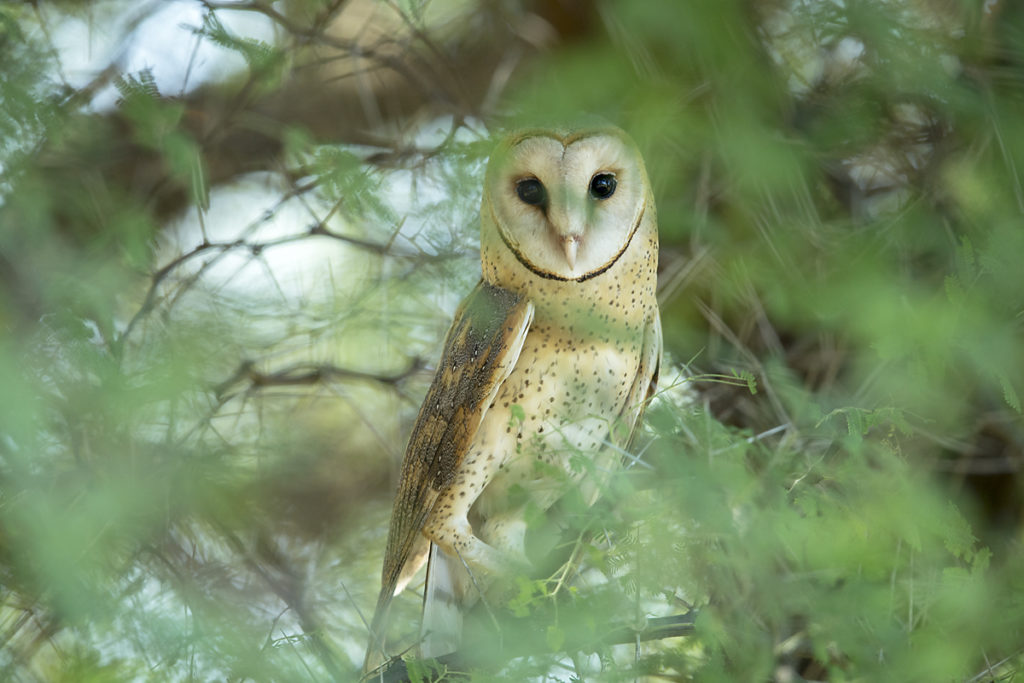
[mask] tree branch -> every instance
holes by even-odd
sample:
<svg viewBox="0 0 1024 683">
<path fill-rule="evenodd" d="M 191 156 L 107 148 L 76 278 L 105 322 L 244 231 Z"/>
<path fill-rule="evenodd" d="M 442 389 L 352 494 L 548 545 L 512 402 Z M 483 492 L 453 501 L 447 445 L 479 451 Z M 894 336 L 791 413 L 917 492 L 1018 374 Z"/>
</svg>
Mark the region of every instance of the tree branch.
<svg viewBox="0 0 1024 683">
<path fill-rule="evenodd" d="M 407 368 L 394 374 L 381 374 L 343 368 L 327 364 L 301 363 L 268 373 L 257 370 L 253 361 L 249 360 L 243 361 L 231 376 L 215 387 L 216 396 L 222 400 L 230 389 L 241 381 L 248 380 L 252 389 L 276 386 L 300 386 L 340 380 L 355 380 L 370 381 L 393 386 L 398 384 L 425 367 L 425 362 L 415 357 Z"/>
<path fill-rule="evenodd" d="M 692 610 L 684 614 L 648 619 L 642 627 L 623 626 L 616 628 L 596 641 L 588 638 L 574 638 L 571 633 L 567 642 L 559 651 L 563 652 L 590 651 L 601 645 L 626 644 L 693 635 L 697 612 Z M 416 680 L 431 681 L 449 680 L 460 675 L 456 672 L 469 670 L 476 658 L 461 652 L 455 652 L 430 660 L 418 660 L 423 668 L 435 668 L 437 672 L 420 677 Z M 363 678 L 364 683 L 404 683 L 411 680 L 407 662 L 399 657 L 395 657 Z M 523 632 L 532 636 L 502 651 L 506 660 L 539 652 L 549 652 L 550 648 L 546 643 L 543 629 Z"/>
</svg>

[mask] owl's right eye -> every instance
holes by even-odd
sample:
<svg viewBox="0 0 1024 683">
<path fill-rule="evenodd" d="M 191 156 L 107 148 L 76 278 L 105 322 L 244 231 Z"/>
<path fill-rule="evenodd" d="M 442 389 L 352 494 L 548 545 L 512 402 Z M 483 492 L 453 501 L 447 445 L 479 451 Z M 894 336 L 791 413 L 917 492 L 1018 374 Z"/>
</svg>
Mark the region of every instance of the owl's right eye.
<svg viewBox="0 0 1024 683">
<path fill-rule="evenodd" d="M 534 206 L 541 206 L 545 204 L 547 198 L 545 189 L 542 183 L 536 178 L 527 178 L 516 182 L 516 192 L 520 200 L 529 205 Z"/>
</svg>

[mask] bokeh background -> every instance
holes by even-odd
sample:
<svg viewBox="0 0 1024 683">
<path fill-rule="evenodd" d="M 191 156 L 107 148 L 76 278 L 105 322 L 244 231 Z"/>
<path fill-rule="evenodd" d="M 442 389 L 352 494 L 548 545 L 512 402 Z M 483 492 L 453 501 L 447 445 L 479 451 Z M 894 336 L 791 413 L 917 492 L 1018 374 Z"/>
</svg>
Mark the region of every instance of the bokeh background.
<svg viewBox="0 0 1024 683">
<path fill-rule="evenodd" d="M 496 134 L 523 123 L 601 117 L 630 131 L 644 153 L 657 200 L 662 248 L 659 283 L 666 349 L 663 389 L 650 407 L 641 453 L 595 510 L 569 510 L 587 581 L 556 572 L 550 581 L 525 582 L 510 608 L 495 607 L 474 660 L 463 665 L 479 680 L 915 680 L 1010 681 L 1024 677 L 1024 424 L 1024 7 L 1004 0 L 535 0 L 38 1 L 0 3 L 0 678 L 14 681 L 290 681 L 354 679 L 362 661 L 398 466 L 451 314 L 479 277 L 477 242 L 482 169 Z M 610 644 L 610 632 L 695 609 L 693 633 L 634 646 Z M 395 606 L 396 651 L 414 642 L 419 600 L 414 585 Z"/>
</svg>

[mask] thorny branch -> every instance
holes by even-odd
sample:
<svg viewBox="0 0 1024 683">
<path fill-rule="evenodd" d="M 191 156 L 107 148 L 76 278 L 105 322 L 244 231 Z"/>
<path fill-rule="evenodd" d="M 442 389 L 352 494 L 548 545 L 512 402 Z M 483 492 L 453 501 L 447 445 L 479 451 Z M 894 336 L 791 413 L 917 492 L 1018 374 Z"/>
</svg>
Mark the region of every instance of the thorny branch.
<svg viewBox="0 0 1024 683">
<path fill-rule="evenodd" d="M 243 236 L 231 241 L 217 242 L 206 240 L 187 252 L 181 254 L 153 272 L 143 303 L 135 313 L 114 345 L 115 355 L 120 355 L 124 344 L 140 321 L 153 311 L 159 300 L 160 287 L 168 277 L 183 265 L 202 255 L 213 253 L 214 257 L 204 263 L 196 275 L 200 275 L 218 262 L 223 256 L 235 250 L 248 250 L 255 256 L 272 247 L 293 243 L 313 237 L 325 237 L 377 255 L 411 259 L 437 260 L 438 258 L 420 251 L 405 251 L 394 248 L 394 234 L 387 242 L 377 242 L 339 233 L 327 227 L 322 219 L 310 225 L 305 231 L 260 242 L 250 241 L 245 237 L 273 217 L 287 201 L 302 195 L 316 187 L 317 183 L 313 181 L 297 187 L 283 196 L 278 202 L 244 230 Z"/>
<path fill-rule="evenodd" d="M 343 368 L 326 364 L 298 364 L 270 373 L 266 373 L 256 370 L 253 361 L 243 361 L 231 376 L 216 387 L 215 392 L 219 399 L 224 400 L 228 398 L 227 393 L 241 381 L 248 380 L 251 389 L 256 389 L 274 386 L 299 386 L 339 380 L 357 380 L 370 381 L 392 386 L 398 384 L 423 369 L 426 365 L 421 359 L 415 357 L 407 368 L 395 374 L 381 374 Z"/>
<path fill-rule="evenodd" d="M 569 652 L 593 650 L 598 645 L 628 644 L 693 635 L 697 611 L 691 611 L 684 614 L 648 619 L 642 627 L 622 626 L 607 633 L 597 641 L 569 640 L 560 651 Z M 472 658 L 469 653 L 456 652 L 421 663 L 428 667 L 432 661 L 440 671 L 426 678 L 420 676 L 415 680 L 435 681 L 450 680 L 454 677 L 462 677 L 456 672 L 469 670 Z M 399 657 L 395 657 L 364 678 L 364 683 L 403 683 L 412 680 L 406 662 Z M 507 659 L 551 650 L 543 641 L 542 628 L 536 640 L 517 643 L 517 650 L 504 652 Z"/>
</svg>

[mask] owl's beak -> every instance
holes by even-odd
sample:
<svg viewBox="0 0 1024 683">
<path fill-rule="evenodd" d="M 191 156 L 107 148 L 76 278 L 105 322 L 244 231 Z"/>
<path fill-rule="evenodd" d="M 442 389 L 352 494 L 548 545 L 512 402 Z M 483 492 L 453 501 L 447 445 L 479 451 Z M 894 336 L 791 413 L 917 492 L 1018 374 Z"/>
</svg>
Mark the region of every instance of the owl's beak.
<svg viewBox="0 0 1024 683">
<path fill-rule="evenodd" d="M 554 188 L 547 215 L 550 228 L 554 235 L 561 244 L 565 258 L 570 270 L 575 270 L 579 245 L 585 230 L 585 213 L 574 202 L 573 197 L 569 195 L 567 190 Z"/>
<path fill-rule="evenodd" d="M 579 243 L 579 236 L 573 235 L 562 237 L 563 243 L 563 248 L 567 262 L 571 270 L 575 269 L 576 260 Z"/>
</svg>

